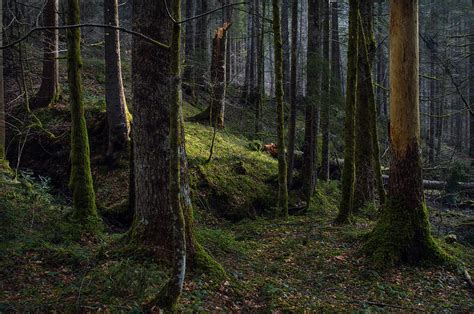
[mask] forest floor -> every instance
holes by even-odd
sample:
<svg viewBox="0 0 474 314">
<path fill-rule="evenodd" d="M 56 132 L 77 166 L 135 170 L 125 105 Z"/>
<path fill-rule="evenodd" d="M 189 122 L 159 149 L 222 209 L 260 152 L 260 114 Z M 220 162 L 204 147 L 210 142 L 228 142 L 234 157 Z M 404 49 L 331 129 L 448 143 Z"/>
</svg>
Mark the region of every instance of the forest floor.
<svg viewBox="0 0 474 314">
<path fill-rule="evenodd" d="M 381 270 L 375 268 L 358 252 L 366 234 L 372 229 L 378 213 L 372 208 L 363 209 L 353 225 L 337 226 L 331 224 L 336 215 L 340 195 L 339 182 L 321 183 L 308 211 L 296 213 L 286 220 L 271 217 L 276 196 L 277 161 L 256 148 L 243 131 L 252 129 L 251 113 L 246 114 L 236 110 L 226 129 L 218 132 L 212 162 L 206 163 L 214 130 L 201 124 L 186 122 L 186 139 L 198 240 L 227 271 L 227 279 L 219 280 L 203 273 L 188 273 L 180 306 L 181 311 L 292 311 L 313 310 L 324 311 L 417 312 L 474 312 L 474 294 L 458 271 L 445 267 L 402 267 Z M 85 311 L 139 312 L 142 305 L 156 294 L 167 279 L 170 270 L 165 266 L 157 264 L 153 258 L 124 246 L 127 224 L 120 221 L 118 209 L 128 195 L 128 165 L 126 161 L 113 170 L 103 163 L 104 140 L 102 91 L 97 87 L 94 94 L 86 93 L 87 113 L 92 153 L 93 174 L 99 207 L 104 223 L 99 233 L 82 229 L 68 219 L 70 200 L 67 192 L 69 137 L 62 135 L 51 141 L 42 131 L 32 131 L 22 157 L 22 167 L 17 181 L 5 174 L 0 174 L 0 312 L 17 311 Z M 430 215 L 436 239 L 447 252 L 462 262 L 470 273 L 474 272 L 474 243 L 459 233 L 459 225 L 466 222 L 471 226 L 474 216 L 472 209 L 439 208 L 431 205 Z M 68 134 L 69 109 L 63 104 L 36 113 L 46 128 L 56 134 Z M 85 83 L 96 87 L 99 79 L 86 67 Z M 187 103 L 184 116 L 189 117 L 200 111 Z M 291 206 L 299 207 L 298 196 L 293 192 L 290 196 Z M 458 241 L 447 243 L 446 236 L 453 233 L 458 234 Z M 230 118 L 234 109 L 230 106 L 226 112 Z"/>
<path fill-rule="evenodd" d="M 184 311 L 206 311 L 225 310 L 230 311 L 307 310 L 348 311 L 354 310 L 387 311 L 472 312 L 474 308 L 473 293 L 468 287 L 460 273 L 443 267 L 402 267 L 386 270 L 374 269 L 358 251 L 364 236 L 371 228 L 374 222 L 361 216 L 354 225 L 334 227 L 331 223 L 336 214 L 334 201 L 339 193 L 335 184 L 321 185 L 311 210 L 303 215 L 291 217 L 287 220 L 264 218 L 246 219 L 234 224 L 197 209 L 197 235 L 199 240 L 225 268 L 228 278 L 220 282 L 205 274 L 188 274 L 180 307 Z M 124 233 L 107 233 L 93 234 L 82 231 L 64 218 L 67 206 L 59 204 L 42 189 L 40 184 L 25 180 L 16 183 L 3 178 L 0 203 L 7 210 L 1 212 L 0 239 L 0 311 L 81 311 L 118 310 L 139 311 L 141 305 L 155 295 L 168 276 L 167 268 L 154 262 L 152 258 L 120 248 Z M 471 273 L 474 269 L 474 248 L 457 243 L 447 244 L 440 238 L 440 244 L 450 253 L 466 263 L 467 268 Z"/>
</svg>

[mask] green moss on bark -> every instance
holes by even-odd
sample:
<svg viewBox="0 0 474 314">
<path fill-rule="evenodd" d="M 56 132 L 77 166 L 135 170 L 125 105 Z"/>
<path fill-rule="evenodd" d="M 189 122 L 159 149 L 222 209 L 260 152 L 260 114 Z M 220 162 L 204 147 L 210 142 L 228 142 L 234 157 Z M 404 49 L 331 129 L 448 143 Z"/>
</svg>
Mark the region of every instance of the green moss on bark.
<svg viewBox="0 0 474 314">
<path fill-rule="evenodd" d="M 442 264 L 453 260 L 439 246 L 431 234 L 427 208 L 424 203 L 420 208 L 409 209 L 404 206 L 404 202 L 389 198 L 386 203 L 386 207 L 377 225 L 372 232 L 368 235 L 368 239 L 362 248 L 362 252 L 368 256 L 377 267 L 388 267 L 400 264 Z"/>
<path fill-rule="evenodd" d="M 80 39 L 81 37 L 79 28 L 67 29 L 67 37 L 68 51 L 67 55 L 68 65 L 68 77 L 70 93 L 71 121 L 71 172 L 69 185 L 73 195 L 74 219 L 86 220 L 90 217 L 97 217 L 97 213 L 95 201 L 95 194 L 94 190 L 90 164 L 90 153 L 89 142 L 84 111 L 81 76 L 81 72 L 82 64 L 80 52 Z M 68 24 L 80 24 L 80 8 L 78 0 L 68 0 L 68 14 L 67 18 Z"/>
<path fill-rule="evenodd" d="M 193 259 L 193 270 L 196 272 L 200 272 L 208 274 L 212 278 L 219 282 L 225 279 L 227 275 L 224 269 L 199 243 L 195 243 L 195 251 Z"/>
</svg>

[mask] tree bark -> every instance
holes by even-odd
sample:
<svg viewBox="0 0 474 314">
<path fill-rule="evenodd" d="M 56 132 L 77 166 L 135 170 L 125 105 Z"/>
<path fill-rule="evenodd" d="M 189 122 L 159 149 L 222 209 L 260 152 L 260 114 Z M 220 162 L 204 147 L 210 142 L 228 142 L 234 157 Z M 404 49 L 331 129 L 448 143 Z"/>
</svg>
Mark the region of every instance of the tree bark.
<svg viewBox="0 0 474 314">
<path fill-rule="evenodd" d="M 169 100 L 170 104 L 169 109 L 169 145 L 170 149 L 169 168 L 169 187 L 170 209 L 172 214 L 173 264 L 173 268 L 171 276 L 167 284 L 160 292 L 158 305 L 167 312 L 176 312 L 176 307 L 183 288 L 186 269 L 186 247 L 185 224 L 184 216 L 180 200 L 180 169 L 181 159 L 180 155 L 181 149 L 180 115 L 182 99 L 181 84 L 181 25 L 174 22 L 173 27 L 171 43 L 169 50 L 170 55 L 169 82 L 170 89 L 169 96 Z M 178 21 L 181 20 L 181 0 L 175 0 L 173 7 L 174 19 Z"/>
<path fill-rule="evenodd" d="M 281 12 L 281 25 L 282 42 L 283 56 L 283 75 L 284 97 L 285 101 L 288 101 L 291 93 L 290 92 L 291 60 L 290 59 L 290 35 L 289 28 L 290 0 L 281 0 L 282 5 Z"/>
<path fill-rule="evenodd" d="M 303 152 L 304 156 L 303 185 L 303 190 L 305 194 L 305 199 L 309 207 L 311 197 L 313 196 L 317 178 L 317 136 L 319 124 L 318 113 L 318 108 L 320 100 L 320 83 L 321 79 L 320 66 L 320 14 L 320 0 L 308 0 L 308 28 L 307 87 L 308 98 L 305 109 L 305 130 Z"/>
<path fill-rule="evenodd" d="M 330 64 L 330 11 L 328 1 L 322 1 L 322 19 L 323 41 L 323 62 L 324 64 L 322 72 L 323 72 L 322 87 L 321 86 L 322 96 L 321 120 L 322 138 L 322 155 L 320 176 L 323 181 L 329 181 L 329 147 L 330 109 L 330 105 L 329 103 L 331 83 Z"/>
<path fill-rule="evenodd" d="M 195 58 L 196 34 L 196 20 L 191 20 L 185 24 L 185 63 L 184 72 L 183 76 L 184 82 L 187 86 L 186 91 L 189 91 L 193 98 L 195 97 Z M 186 18 L 188 18 L 196 15 L 196 0 L 186 0 Z"/>
<path fill-rule="evenodd" d="M 277 143 L 278 151 L 278 180 L 279 186 L 277 210 L 278 214 L 286 218 L 288 215 L 288 200 L 287 177 L 287 168 L 285 148 L 284 121 L 284 100 L 283 77 L 283 48 L 280 23 L 280 13 L 279 0 L 272 0 L 273 14 L 274 53 L 275 65 L 275 88 L 277 107 L 276 124 L 277 122 L 277 135 L 278 139 Z"/>
<path fill-rule="evenodd" d="M 225 22 L 223 26 L 218 28 L 215 33 L 213 40 L 212 57 L 210 73 L 211 73 L 210 104 L 205 110 L 192 118 L 193 120 L 200 121 L 207 121 L 212 127 L 223 128 L 224 126 L 224 121 L 225 101 L 227 81 L 226 74 L 226 53 L 227 45 L 226 34 L 231 24 L 229 22 Z"/>
<path fill-rule="evenodd" d="M 469 61 L 469 98 L 471 106 L 471 110 L 474 110 L 474 71 L 474 37 L 471 31 L 469 50 L 470 54 Z M 471 113 L 469 117 L 470 131 L 470 146 L 469 155 L 471 159 L 471 166 L 474 167 L 474 114 Z M 471 24 L 471 30 L 474 29 L 472 22 Z M 473 1 L 473 7 L 474 5 L 474 0 Z"/>
<path fill-rule="evenodd" d="M 59 37 L 57 28 L 52 30 L 45 30 L 43 33 L 43 65 L 41 85 L 36 95 L 33 99 L 31 105 L 32 109 L 47 107 L 49 105 L 58 101 L 60 96 L 59 73 L 59 65 L 58 61 L 59 55 L 58 51 L 59 49 L 58 42 Z M 54 27 L 58 26 L 58 0 L 46 0 L 43 11 L 43 22 L 44 26 L 49 26 Z"/>
<path fill-rule="evenodd" d="M 105 36 L 105 63 L 106 81 L 105 92 L 108 129 L 108 143 L 107 156 L 110 161 L 115 161 L 126 148 L 129 140 L 130 126 L 126 101 L 122 78 L 120 47 L 120 39 L 119 30 L 104 30 Z M 118 4 L 118 0 L 104 0 L 104 23 L 107 25 L 119 26 Z"/>
<path fill-rule="evenodd" d="M 352 213 L 354 192 L 355 172 L 354 162 L 355 162 L 355 122 L 357 71 L 358 51 L 358 24 L 359 0 L 350 0 L 349 5 L 349 31 L 348 54 L 347 86 L 346 93 L 345 117 L 344 124 L 344 163 L 342 177 L 342 196 L 339 208 L 339 213 L 336 219 L 337 223 L 346 223 L 350 222 Z"/>
<path fill-rule="evenodd" d="M 173 75 L 169 72 L 171 60 L 169 51 L 134 37 L 132 45 L 132 64 L 133 118 L 133 145 L 134 157 L 135 215 L 131 233 L 131 241 L 138 244 L 147 245 L 155 252 L 157 259 L 170 262 L 173 257 L 173 236 L 171 202 L 168 191 L 170 155 L 169 123 L 170 119 L 170 111 L 169 104 L 173 98 L 170 79 Z M 190 195 L 188 166 L 186 153 L 182 112 L 179 112 L 181 122 L 179 126 L 181 139 L 179 148 L 180 164 L 180 199 L 185 219 L 187 260 L 188 264 L 196 269 L 200 269 L 222 275 L 223 270 L 207 253 L 199 244 L 194 237 L 193 223 L 193 213 Z M 173 27 L 162 1 L 152 2 L 142 0 L 135 0 L 133 4 L 133 23 L 135 31 L 151 36 L 163 42 L 169 42 Z"/>
<path fill-rule="evenodd" d="M 292 7 L 291 38 L 292 38 L 291 45 L 291 57 L 290 92 L 290 113 L 288 133 L 288 172 L 287 176 L 288 180 L 288 186 L 291 187 L 293 179 L 294 157 L 296 134 L 297 97 L 297 54 L 298 32 L 298 0 L 292 0 Z"/>
<path fill-rule="evenodd" d="M 418 263 L 422 261 L 437 262 L 445 260 L 446 256 L 434 241 L 431 235 L 427 211 L 423 195 L 421 159 L 419 150 L 420 138 L 419 95 L 419 52 L 418 29 L 418 0 L 391 0 L 390 25 L 390 80 L 391 102 L 390 110 L 391 122 L 390 128 L 392 157 L 390 166 L 389 193 L 386 207 L 379 221 L 366 242 L 363 250 L 369 255 L 378 266 L 389 266 L 401 263 Z"/>
<path fill-rule="evenodd" d="M 263 18 L 258 18 L 258 24 L 260 28 L 258 31 L 258 40 L 259 44 L 258 55 L 258 60 L 257 64 L 258 68 L 258 79 L 257 83 L 258 97 L 258 101 L 256 102 L 255 113 L 255 137 L 260 139 L 261 135 L 261 122 L 263 113 L 262 113 L 265 95 L 265 54 L 264 50 L 265 48 L 264 44 L 265 28 L 266 3 L 267 1 L 263 0 L 262 7 L 262 14 Z"/>
<path fill-rule="evenodd" d="M 199 78 L 199 79 L 206 78 L 209 67 L 210 62 L 209 53 L 210 42 L 209 27 L 210 19 L 209 14 L 203 17 L 196 20 L 196 34 L 195 57 L 195 71 L 196 79 Z M 209 0 L 197 0 L 198 6 L 198 10 L 197 14 L 203 14 L 209 10 Z M 206 89 L 207 86 L 203 85 L 202 88 Z"/>
<path fill-rule="evenodd" d="M 73 199 L 74 217 L 85 222 L 91 217 L 96 217 L 97 215 L 94 190 L 90 164 L 90 152 L 88 134 L 85 120 L 81 77 L 82 67 L 80 41 L 81 37 L 80 28 L 72 28 L 67 30 L 67 39 L 68 51 L 67 55 L 68 73 L 68 78 L 70 94 L 71 122 L 71 173 L 69 186 L 73 195 Z M 68 0 L 67 21 L 68 25 L 80 24 L 80 7 L 79 0 Z"/>
<path fill-rule="evenodd" d="M 3 63 L 3 51 L 4 50 L 0 49 L 0 167 L 7 167 L 5 144 L 5 132 L 6 128 L 5 113 L 5 103 L 4 86 Z M 3 29 L 3 0 L 0 0 L 0 29 L 4 30 Z M 3 46 L 3 30 L 0 33 L 0 46 Z"/>
<path fill-rule="evenodd" d="M 353 207 L 355 212 L 369 203 L 374 203 L 374 184 L 375 180 L 373 155 L 374 149 L 372 121 L 371 110 L 371 103 L 368 99 L 373 95 L 372 80 L 370 66 L 369 48 L 364 39 L 367 35 L 372 26 L 372 0 L 360 2 L 360 9 L 358 35 L 358 61 L 357 84 L 357 98 L 355 130 L 355 170 L 356 176 Z"/>
</svg>

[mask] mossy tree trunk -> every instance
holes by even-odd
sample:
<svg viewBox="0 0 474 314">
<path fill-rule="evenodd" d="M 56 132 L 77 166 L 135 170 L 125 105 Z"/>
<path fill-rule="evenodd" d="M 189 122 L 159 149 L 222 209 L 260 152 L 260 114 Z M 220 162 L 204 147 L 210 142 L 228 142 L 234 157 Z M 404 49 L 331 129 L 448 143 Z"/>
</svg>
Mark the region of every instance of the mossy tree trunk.
<svg viewBox="0 0 474 314">
<path fill-rule="evenodd" d="M 353 205 L 353 209 L 356 211 L 368 204 L 374 202 L 374 184 L 375 180 L 373 152 L 374 151 L 373 138 L 372 118 L 371 113 L 371 95 L 373 96 L 372 78 L 368 55 L 368 46 L 364 39 L 364 34 L 368 30 L 372 28 L 372 16 L 373 0 L 368 1 L 361 1 L 359 7 L 358 21 L 359 25 L 358 30 L 358 58 L 356 99 L 357 104 L 355 114 L 355 171 L 356 175 Z"/>
<path fill-rule="evenodd" d="M 180 199 L 181 190 L 180 173 L 181 134 L 180 129 L 181 118 L 180 118 L 182 98 L 181 85 L 181 50 L 180 46 L 181 42 L 181 25 L 174 22 L 170 48 L 169 88 L 170 86 L 169 99 L 169 146 L 170 150 L 169 167 L 169 182 L 168 186 L 169 190 L 170 208 L 172 219 L 173 260 L 172 262 L 173 270 L 170 278 L 167 284 L 160 292 L 158 305 L 167 312 L 175 312 L 179 297 L 181 294 L 184 282 L 186 269 L 186 250 L 185 221 Z M 174 0 L 173 10 L 172 14 L 177 21 L 181 20 L 181 0 Z"/>
<path fill-rule="evenodd" d="M 68 78 L 70 94 L 71 122 L 71 172 L 69 185 L 73 195 L 73 200 L 74 214 L 75 218 L 82 220 L 97 216 L 94 190 L 90 164 L 90 153 L 89 142 L 84 111 L 81 74 L 82 66 L 80 43 L 81 35 L 80 28 L 72 28 L 67 30 L 67 37 L 68 51 L 67 55 L 68 73 Z M 80 5 L 78 0 L 68 0 L 67 23 L 71 25 L 80 24 Z"/>
<path fill-rule="evenodd" d="M 320 176 L 323 181 L 329 180 L 329 157 L 330 113 L 330 80 L 331 82 L 330 65 L 330 11 L 328 1 L 324 0 L 322 3 L 322 20 L 323 42 L 323 60 L 324 64 L 323 69 L 323 76 L 321 84 L 322 99 L 321 118 L 322 143 Z"/>
<path fill-rule="evenodd" d="M 290 90 L 290 113 L 288 131 L 288 173 L 287 175 L 289 188 L 291 187 L 293 178 L 294 157 L 296 134 L 297 97 L 297 54 L 298 32 L 298 0 L 292 0 L 292 11 L 291 34 L 292 41 L 291 42 L 291 57 Z"/>
<path fill-rule="evenodd" d="M 356 99 L 357 71 L 358 51 L 357 47 L 358 43 L 358 22 L 359 0 L 350 0 L 349 5 L 349 27 L 348 58 L 347 83 L 344 128 L 344 163 L 342 177 L 342 197 L 336 222 L 341 223 L 346 223 L 350 222 L 352 211 L 352 205 L 354 193 L 355 171 L 354 165 L 355 157 L 355 119 Z"/>
<path fill-rule="evenodd" d="M 170 155 L 170 144 L 169 133 L 170 111 L 169 105 L 171 97 L 170 77 L 173 75 L 167 69 L 171 69 L 170 51 L 151 44 L 134 36 L 132 47 L 132 63 L 133 125 L 132 131 L 134 160 L 135 216 L 130 235 L 132 243 L 149 246 L 156 254 L 157 259 L 169 262 L 173 260 L 173 236 L 171 202 L 168 191 Z M 186 152 L 182 112 L 179 113 L 181 121 L 179 125 L 180 135 L 179 155 L 180 163 L 180 197 L 181 207 L 185 218 L 187 262 L 190 267 L 209 272 L 215 275 L 221 275 L 225 272 L 199 244 L 194 237 L 192 205 L 190 195 L 188 166 Z M 150 36 L 162 42 L 170 42 L 173 29 L 173 24 L 167 15 L 165 6 L 162 1 L 153 2 L 137 0 L 133 2 L 133 18 L 134 31 Z M 168 5 L 174 5 L 172 1 L 168 1 Z"/>
<path fill-rule="evenodd" d="M 391 0 L 390 7 L 390 86 L 391 103 L 390 110 L 391 123 L 390 127 L 392 159 L 390 164 L 389 191 L 386 207 L 380 219 L 365 244 L 364 249 L 379 266 L 388 266 L 401 263 L 438 262 L 446 259 L 446 256 L 437 245 L 431 235 L 429 219 L 423 193 L 422 178 L 422 169 L 420 153 L 419 80 L 418 0 Z"/>
<path fill-rule="evenodd" d="M 129 139 L 130 125 L 128 115 L 129 115 L 126 102 L 122 78 L 120 47 L 120 39 L 119 30 L 105 29 L 105 65 L 106 81 L 105 92 L 108 129 L 108 143 L 107 156 L 109 160 L 114 161 L 119 157 L 120 153 L 126 149 Z M 118 4 L 118 0 L 104 0 L 104 23 L 107 25 L 119 26 Z"/>
<path fill-rule="evenodd" d="M 273 16 L 274 51 L 275 67 L 275 90 L 277 106 L 277 113 L 276 117 L 277 129 L 278 165 L 278 201 L 277 208 L 278 214 L 284 217 L 288 217 L 288 199 L 287 176 L 287 171 L 285 139 L 284 110 L 283 72 L 283 52 L 281 32 L 280 21 L 280 9 L 278 0 L 272 0 Z"/>
<path fill-rule="evenodd" d="M 59 73 L 59 65 L 58 61 L 59 53 L 59 44 L 58 46 L 59 37 L 57 28 L 43 31 L 43 64 L 41 85 L 31 104 L 31 109 L 46 107 L 51 104 L 57 102 L 60 96 Z M 46 0 L 43 10 L 43 22 L 44 26 L 54 27 L 58 26 L 58 0 Z"/>
<path fill-rule="evenodd" d="M 373 18 L 368 18 L 366 28 L 360 29 L 365 48 L 364 53 L 365 57 L 367 60 L 363 65 L 365 68 L 365 73 L 370 73 L 370 80 L 371 84 L 366 86 L 367 90 L 367 103 L 369 108 L 371 133 L 372 137 L 374 177 L 375 177 L 375 183 L 379 200 L 382 205 L 385 203 L 385 192 L 383 184 L 382 173 L 380 159 L 380 150 L 378 133 L 377 122 L 377 110 L 376 99 L 372 77 L 375 54 L 376 49 L 375 38 L 373 30 Z M 373 2 L 369 11 L 373 14 Z"/>
<path fill-rule="evenodd" d="M 317 137 L 319 120 L 318 113 L 318 106 L 320 99 L 320 82 L 321 78 L 320 65 L 320 0 L 308 0 L 308 45 L 307 68 L 307 88 L 308 98 L 305 110 L 305 130 L 303 152 L 304 154 L 303 189 L 308 207 L 310 200 L 314 192 L 314 188 L 316 184 L 317 176 Z"/>
</svg>

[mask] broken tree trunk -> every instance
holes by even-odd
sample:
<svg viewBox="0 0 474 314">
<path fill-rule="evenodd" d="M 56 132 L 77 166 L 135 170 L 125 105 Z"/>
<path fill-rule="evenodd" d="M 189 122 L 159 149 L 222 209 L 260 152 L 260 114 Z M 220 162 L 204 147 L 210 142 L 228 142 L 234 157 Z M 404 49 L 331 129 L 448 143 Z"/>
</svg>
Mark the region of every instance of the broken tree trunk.
<svg viewBox="0 0 474 314">
<path fill-rule="evenodd" d="M 210 102 L 209 106 L 202 112 L 192 118 L 192 120 L 199 121 L 208 121 L 211 126 L 220 128 L 224 128 L 224 113 L 225 105 L 226 83 L 226 34 L 231 24 L 230 22 L 224 22 L 223 26 L 218 28 L 215 33 L 213 40 L 211 71 L 211 79 Z"/>
</svg>

